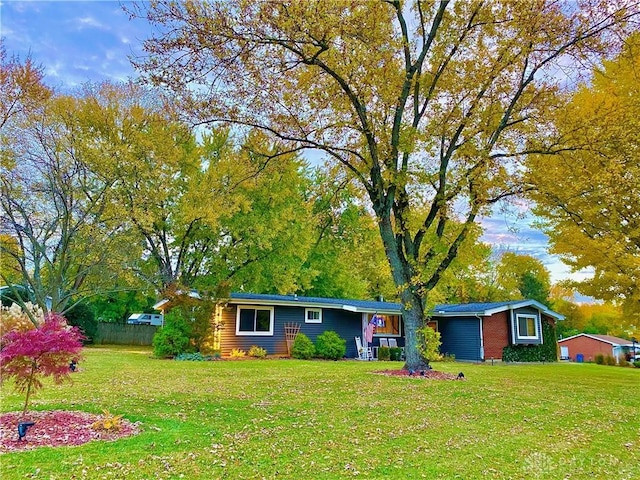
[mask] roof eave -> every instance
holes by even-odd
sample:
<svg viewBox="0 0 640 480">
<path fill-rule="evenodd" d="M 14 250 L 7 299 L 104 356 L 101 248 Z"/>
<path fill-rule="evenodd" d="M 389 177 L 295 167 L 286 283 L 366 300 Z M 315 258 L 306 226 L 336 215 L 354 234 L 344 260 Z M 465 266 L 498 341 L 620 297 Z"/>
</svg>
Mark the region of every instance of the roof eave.
<svg viewBox="0 0 640 480">
<path fill-rule="evenodd" d="M 535 300 L 524 300 L 524 301 L 499 307 L 493 309 L 489 309 L 485 311 L 485 315 L 490 316 L 496 313 L 509 310 L 513 310 L 529 306 L 533 306 L 543 313 L 558 320 L 564 320 L 565 316 L 555 312 L 549 309 L 543 304 Z"/>
<path fill-rule="evenodd" d="M 359 307 L 346 303 L 342 304 L 336 303 L 311 302 L 300 300 L 287 300 L 257 299 L 231 298 L 226 300 L 228 304 L 243 305 L 255 305 L 278 306 L 296 306 L 308 308 L 319 308 L 349 311 L 355 313 L 368 313 L 391 314 L 399 315 L 402 312 L 398 309 L 390 308 L 375 308 Z"/>
<path fill-rule="evenodd" d="M 433 318 L 434 317 L 448 317 L 471 316 L 476 317 L 479 316 L 486 316 L 488 315 L 484 312 L 452 312 L 440 311 L 436 311 L 432 313 Z"/>
<path fill-rule="evenodd" d="M 474 311 L 470 312 L 466 311 L 462 312 L 435 311 L 432 315 L 442 317 L 452 317 L 463 316 L 468 317 L 491 316 L 497 313 L 529 306 L 533 306 L 545 314 L 559 320 L 564 320 L 566 317 L 550 310 L 543 304 L 534 300 L 526 300 L 524 301 L 512 304 L 507 304 L 492 308 L 479 311 Z"/>
</svg>

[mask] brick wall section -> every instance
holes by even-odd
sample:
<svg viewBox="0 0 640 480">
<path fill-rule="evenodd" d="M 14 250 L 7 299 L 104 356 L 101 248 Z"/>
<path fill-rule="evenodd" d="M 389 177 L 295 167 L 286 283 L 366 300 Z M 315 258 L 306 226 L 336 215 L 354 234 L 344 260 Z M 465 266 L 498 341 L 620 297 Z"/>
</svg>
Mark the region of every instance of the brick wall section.
<svg viewBox="0 0 640 480">
<path fill-rule="evenodd" d="M 602 354 L 605 356 L 613 356 L 612 345 L 595 339 L 583 336 L 559 342 L 559 346 L 564 347 L 569 347 L 569 357 L 575 361 L 577 354 L 583 354 L 584 361 L 594 361 L 595 355 Z"/>
<path fill-rule="evenodd" d="M 509 311 L 497 313 L 489 317 L 483 317 L 483 328 L 484 352 L 484 359 L 487 360 L 492 358 L 501 360 L 503 348 L 509 344 Z"/>
</svg>

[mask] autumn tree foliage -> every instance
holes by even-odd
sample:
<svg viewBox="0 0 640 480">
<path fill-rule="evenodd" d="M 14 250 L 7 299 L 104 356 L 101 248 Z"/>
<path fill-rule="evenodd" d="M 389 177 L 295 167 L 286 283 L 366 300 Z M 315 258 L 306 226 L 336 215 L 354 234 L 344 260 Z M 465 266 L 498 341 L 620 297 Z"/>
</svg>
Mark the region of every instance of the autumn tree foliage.
<svg viewBox="0 0 640 480">
<path fill-rule="evenodd" d="M 53 91 L 43 83 L 44 72 L 42 67 L 33 63 L 30 56 L 23 60 L 15 56 L 11 56 L 6 52 L 4 45 L 0 45 L 0 129 L 10 128 L 12 124 L 18 121 L 30 112 L 36 109 L 52 95 Z"/>
<path fill-rule="evenodd" d="M 640 35 L 636 33 L 628 38 L 618 56 L 594 70 L 591 83 L 582 85 L 572 97 L 566 109 L 557 114 L 557 128 L 571 148 L 550 157 L 535 156 L 529 163 L 531 182 L 538 187 L 531 193 L 537 204 L 536 214 L 540 216 L 542 227 L 549 237 L 552 252 L 560 255 L 562 260 L 575 271 L 587 268 L 593 269 L 593 277 L 573 285 L 582 293 L 623 306 L 627 316 L 634 319 L 636 331 L 640 326 L 640 136 Z"/>
<path fill-rule="evenodd" d="M 310 180 L 306 173 L 306 162 L 297 154 L 284 150 L 279 142 L 273 142 L 260 131 L 251 131 L 234 141 L 225 134 L 225 143 L 219 155 L 212 155 L 210 181 L 201 185 L 202 195 L 211 199 L 203 205 L 218 220 L 206 224 L 206 235 L 199 236 L 196 249 L 187 258 L 194 274 L 199 275 L 189 283 L 199 287 L 203 285 L 231 285 L 251 291 L 267 293 L 288 293 L 303 290 L 308 283 L 303 267 L 314 239 L 315 224 L 309 199 Z"/>
<path fill-rule="evenodd" d="M 42 379 L 51 376 L 56 383 L 60 383 L 69 377 L 71 371 L 69 365 L 72 360 L 77 360 L 82 348 L 82 335 L 76 327 L 69 327 L 62 316 L 55 314 L 47 314 L 41 324 L 36 328 L 14 329 L 3 334 L 1 342 L 2 346 L 0 353 L 0 366 L 1 380 L 13 379 L 18 391 L 25 394 L 23 413 L 27 411 L 32 394 L 43 387 Z"/>
<path fill-rule="evenodd" d="M 122 275 L 127 270 L 115 270 L 114 265 L 123 266 L 130 254 L 136 254 L 136 242 L 127 236 L 127 226 L 120 213 L 112 191 L 117 178 L 114 172 L 113 159 L 121 153 L 122 146 L 110 140 L 115 137 L 115 132 L 105 130 L 104 123 L 113 113 L 99 101 L 105 97 L 100 89 L 76 95 L 54 95 L 32 106 L 2 131 L 2 161 L 0 165 L 0 232 L 13 238 L 18 248 L 7 242 L 0 242 L 0 254 L 19 270 L 22 285 L 27 286 L 40 308 L 62 313 L 82 298 L 114 285 L 114 275 Z"/>
<path fill-rule="evenodd" d="M 304 265 L 304 273 L 309 281 L 299 293 L 307 296 L 337 298 L 375 298 L 381 295 L 386 299 L 392 300 L 396 299 L 396 291 L 391 278 L 389 267 L 378 232 L 375 219 L 367 207 L 366 200 L 351 178 L 335 166 L 325 165 L 313 171 L 310 194 L 315 230 L 311 232 L 314 240 Z"/>
<path fill-rule="evenodd" d="M 12 253 L 2 255 L 3 259 L 0 263 L 0 283 L 7 285 L 18 284 L 22 282 L 22 274 L 20 264 L 15 259 L 20 257 L 20 248 L 17 241 L 13 236 L 6 234 L 0 234 L 0 252 L 8 251 Z"/>
<path fill-rule="evenodd" d="M 522 192 L 520 160 L 529 153 L 553 151 L 556 139 L 548 137 L 548 113 L 558 102 L 557 69 L 609 50 L 605 33 L 632 20 L 638 13 L 638 2 L 589 0 L 581 2 L 518 1 L 358 2 L 311 0 L 300 2 L 243 1 L 177 2 L 160 0 L 135 6 L 132 12 L 157 24 L 159 34 L 144 44 L 149 55 L 137 63 L 151 81 L 169 87 L 198 123 L 232 123 L 238 128 L 257 128 L 276 138 L 291 151 L 316 148 L 345 169 L 367 194 L 402 305 L 405 322 L 407 367 L 418 368 L 423 365 L 418 350 L 416 332 L 423 322 L 430 291 L 439 283 L 478 218 L 500 200 Z"/>
<path fill-rule="evenodd" d="M 565 320 L 557 323 L 556 328 L 559 336 L 565 338 L 580 333 L 599 334 L 610 335 L 631 340 L 632 337 L 640 338 L 640 327 L 634 317 L 626 312 L 621 305 L 616 305 L 611 302 L 583 303 L 576 303 L 574 299 L 574 292 L 560 286 L 555 286 L 552 290 L 553 309 L 565 316 Z"/>
<path fill-rule="evenodd" d="M 320 225 L 325 203 L 317 200 L 316 184 L 303 158 L 257 130 L 231 133 L 228 128 L 201 128 L 197 135 L 192 127 L 179 119 L 169 99 L 156 90 L 131 83 L 117 84 L 87 84 L 71 95 L 51 94 L 29 102 L 15 114 L 9 114 L 2 135 L 0 250 L 3 260 L 0 270 L 4 284 L 25 284 L 43 310 L 49 300 L 51 310 L 68 314 L 78 302 L 101 295 L 114 297 L 132 287 L 155 294 L 177 286 L 211 292 L 222 286 L 262 292 L 283 293 L 311 291 L 316 280 L 336 284 L 339 278 L 323 271 L 329 265 L 343 266 L 342 280 L 353 278 L 349 257 L 358 268 L 367 269 L 367 258 L 341 253 L 342 261 L 325 255 L 340 238 Z M 359 296 L 383 269 L 371 268 L 356 288 L 344 291 Z M 365 211 L 366 235 L 371 238 L 373 222 Z M 359 217 L 348 211 L 355 222 Z"/>
<path fill-rule="evenodd" d="M 550 273 L 539 259 L 528 255 L 511 252 L 504 252 L 501 256 L 496 268 L 498 288 L 501 296 L 500 300 L 508 300 L 522 298 L 533 299 L 549 306 L 549 297 L 551 285 Z"/>
</svg>

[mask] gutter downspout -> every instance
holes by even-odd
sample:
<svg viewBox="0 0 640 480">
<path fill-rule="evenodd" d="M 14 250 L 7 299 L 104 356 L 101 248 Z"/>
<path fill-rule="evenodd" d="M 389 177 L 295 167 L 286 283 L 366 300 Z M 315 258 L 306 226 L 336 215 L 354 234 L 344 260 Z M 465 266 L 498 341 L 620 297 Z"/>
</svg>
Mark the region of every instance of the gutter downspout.
<svg viewBox="0 0 640 480">
<path fill-rule="evenodd" d="M 510 318 L 510 323 L 511 337 L 510 341 L 513 346 L 516 342 L 515 343 L 516 336 L 514 320 L 514 311 L 512 307 L 513 306 L 509 306 Z"/>
<path fill-rule="evenodd" d="M 482 317 L 478 314 L 474 315 L 479 319 L 480 339 L 480 356 L 482 361 L 485 361 L 484 347 L 483 328 L 483 321 Z"/>
</svg>

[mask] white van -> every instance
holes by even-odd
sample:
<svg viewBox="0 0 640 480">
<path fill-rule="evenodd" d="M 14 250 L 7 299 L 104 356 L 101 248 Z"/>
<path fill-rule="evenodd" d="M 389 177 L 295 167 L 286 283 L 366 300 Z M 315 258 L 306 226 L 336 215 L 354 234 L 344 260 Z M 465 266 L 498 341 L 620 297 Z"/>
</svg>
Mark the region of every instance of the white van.
<svg viewBox="0 0 640 480">
<path fill-rule="evenodd" d="M 163 326 L 164 320 L 163 315 L 161 314 L 136 313 L 129 316 L 127 323 L 129 324 L 150 325 L 159 326 Z"/>
</svg>

